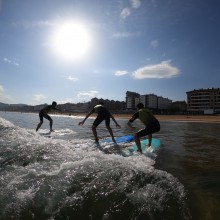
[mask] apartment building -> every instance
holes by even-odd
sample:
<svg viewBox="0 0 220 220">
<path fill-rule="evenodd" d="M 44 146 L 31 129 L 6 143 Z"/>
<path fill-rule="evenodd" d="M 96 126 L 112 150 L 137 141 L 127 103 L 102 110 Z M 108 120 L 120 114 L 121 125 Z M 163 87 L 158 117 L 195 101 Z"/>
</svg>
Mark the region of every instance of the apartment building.
<svg viewBox="0 0 220 220">
<path fill-rule="evenodd" d="M 139 102 L 140 94 L 139 94 L 135 92 L 133 92 L 127 91 L 126 94 L 126 109 L 135 109 L 138 102 Z"/>
<path fill-rule="evenodd" d="M 161 97 L 162 96 L 158 97 L 158 109 L 166 110 L 170 108 L 172 104 L 172 100 L 171 100 L 167 98 Z"/>
<path fill-rule="evenodd" d="M 130 92 L 126 92 L 126 108 L 129 109 L 135 109 L 137 104 L 140 102 L 144 104 L 144 107 L 148 108 L 153 109 L 167 110 L 171 105 L 172 104 L 172 100 L 168 99 L 169 98 L 164 98 L 160 96 L 154 95 L 156 94 L 151 94 L 141 95 L 137 93 Z"/>
<path fill-rule="evenodd" d="M 186 101 L 174 101 L 176 102 L 172 102 L 171 107 L 171 111 L 175 112 L 184 113 L 187 111 L 187 105 Z"/>
<path fill-rule="evenodd" d="M 205 114 L 212 114 L 220 111 L 220 88 L 210 88 L 206 89 L 202 89 L 194 90 L 186 92 L 187 96 L 187 111 L 192 112 L 202 112 Z"/>
<path fill-rule="evenodd" d="M 125 108 L 125 102 L 123 101 L 117 101 L 105 99 L 104 101 L 104 99 L 92 98 L 90 102 L 90 110 L 101 101 L 104 103 L 105 107 L 112 112 L 119 112 L 124 110 Z"/>
<path fill-rule="evenodd" d="M 156 95 L 152 94 L 147 94 L 149 95 L 141 95 L 140 98 L 140 102 L 144 104 L 144 107 L 155 109 L 159 108 L 158 107 L 158 97 Z"/>
</svg>

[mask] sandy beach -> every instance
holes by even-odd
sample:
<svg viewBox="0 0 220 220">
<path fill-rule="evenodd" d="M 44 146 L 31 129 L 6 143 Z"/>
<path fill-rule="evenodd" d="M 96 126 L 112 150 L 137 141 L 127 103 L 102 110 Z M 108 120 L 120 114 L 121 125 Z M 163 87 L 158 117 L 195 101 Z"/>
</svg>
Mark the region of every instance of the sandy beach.
<svg viewBox="0 0 220 220">
<path fill-rule="evenodd" d="M 156 118 L 160 121 L 182 121 L 199 122 L 207 122 L 220 123 L 220 115 L 155 115 Z M 130 115 L 125 115 L 119 114 L 117 115 L 113 115 L 117 118 L 121 118 L 128 119 L 132 116 Z"/>
<path fill-rule="evenodd" d="M 219 124 L 220 120 L 220 116 L 216 115 L 215 116 L 213 115 L 156 115 L 157 119 L 163 121 L 165 120 L 170 121 L 183 121 L 200 122 L 218 122 Z"/>
<path fill-rule="evenodd" d="M 194 122 L 205 122 L 220 123 L 220 115 L 153 115 L 160 121 L 178 121 L 183 122 L 187 121 Z M 114 117 L 120 119 L 127 119 L 131 118 L 132 114 L 113 114 Z M 73 113 L 72 116 L 80 116 L 85 117 L 86 115 L 87 114 L 79 113 Z"/>
<path fill-rule="evenodd" d="M 153 115 L 160 121 L 178 121 L 183 122 L 187 121 L 194 122 L 205 122 L 220 123 L 220 115 Z M 113 115 L 116 119 L 119 118 L 123 119 L 127 119 L 131 118 L 132 114 L 113 114 Z M 61 115 L 78 116 L 86 117 L 86 112 L 85 114 L 81 113 L 61 113 Z M 60 113 L 51 112 L 50 115 L 59 115 Z M 24 113 L 28 113 L 28 114 L 32 113 L 35 114 L 39 114 L 36 112 L 22 112 Z"/>
</svg>

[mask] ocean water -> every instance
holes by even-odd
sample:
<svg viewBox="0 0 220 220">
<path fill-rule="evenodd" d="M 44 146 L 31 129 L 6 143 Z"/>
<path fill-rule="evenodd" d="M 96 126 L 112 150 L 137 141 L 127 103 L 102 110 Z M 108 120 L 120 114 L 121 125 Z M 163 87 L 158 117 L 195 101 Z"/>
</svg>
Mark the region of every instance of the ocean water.
<svg viewBox="0 0 220 220">
<path fill-rule="evenodd" d="M 51 115 L 54 121 L 53 127 L 55 132 L 49 133 L 49 124 L 46 119 L 38 132 L 34 131 L 40 119 L 37 114 L 31 114 L 0 112 L 0 205 L 0 220 L 19 219 L 23 220 L 30 219 L 82 219 L 127 220 L 132 219 L 139 220 L 169 220 L 194 219 L 209 220 L 220 219 L 220 140 L 219 131 L 220 123 L 176 122 L 161 121 L 161 132 L 153 136 L 161 140 L 161 149 L 152 155 L 140 155 L 136 154 L 129 157 L 124 157 L 121 152 L 133 143 L 116 145 L 112 144 L 104 144 L 98 149 L 94 144 L 92 133 L 90 129 L 94 118 L 89 118 L 82 127 L 77 125 L 82 118 L 74 116 L 67 116 Z M 131 134 L 143 126 L 138 122 L 134 122 L 136 129 L 132 131 L 127 127 L 125 119 L 118 119 L 121 129 L 115 127 L 113 121 L 111 123 L 115 136 Z M 100 138 L 106 138 L 110 136 L 102 123 L 97 130 Z"/>
</svg>

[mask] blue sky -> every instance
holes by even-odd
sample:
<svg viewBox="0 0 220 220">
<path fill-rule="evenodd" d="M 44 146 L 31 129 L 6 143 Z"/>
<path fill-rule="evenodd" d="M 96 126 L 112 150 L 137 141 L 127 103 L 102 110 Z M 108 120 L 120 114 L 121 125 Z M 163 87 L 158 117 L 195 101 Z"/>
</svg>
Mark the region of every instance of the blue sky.
<svg viewBox="0 0 220 220">
<path fill-rule="evenodd" d="M 186 92 L 194 89 L 220 87 L 220 2 L 216 0 L 61 0 L 0 0 L 0 102 L 9 103 L 21 103 L 34 105 L 56 101 L 60 103 L 70 102 L 74 103 L 89 101 L 94 97 L 112 100 L 125 101 L 126 91 L 138 92 L 142 95 L 152 93 L 176 101 L 186 100 Z"/>
</svg>

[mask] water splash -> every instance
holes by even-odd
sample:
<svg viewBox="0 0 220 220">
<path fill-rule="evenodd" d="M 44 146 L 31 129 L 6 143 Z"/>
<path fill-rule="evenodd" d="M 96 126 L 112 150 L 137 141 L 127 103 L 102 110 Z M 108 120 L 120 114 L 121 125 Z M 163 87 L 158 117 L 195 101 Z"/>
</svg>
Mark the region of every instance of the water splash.
<svg viewBox="0 0 220 220">
<path fill-rule="evenodd" d="M 138 155 L 129 157 L 124 157 L 117 153 L 107 154 L 94 146 L 92 140 L 88 139 L 77 139 L 67 140 L 45 137 L 30 129 L 26 129 L 18 127 L 0 118 L 0 127 L 2 136 L 0 152 L 1 174 L 0 182 L 2 190 L 0 200 L 0 205 L 1 219 L 117 219 L 190 219 L 184 187 L 177 179 L 170 174 L 153 168 L 154 160 L 148 157 Z"/>
</svg>

